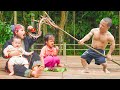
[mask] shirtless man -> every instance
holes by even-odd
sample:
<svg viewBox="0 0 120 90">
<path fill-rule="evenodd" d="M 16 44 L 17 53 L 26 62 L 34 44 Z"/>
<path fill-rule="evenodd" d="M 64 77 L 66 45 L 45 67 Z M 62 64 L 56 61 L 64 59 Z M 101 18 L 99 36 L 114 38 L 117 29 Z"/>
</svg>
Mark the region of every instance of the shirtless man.
<svg viewBox="0 0 120 90">
<path fill-rule="evenodd" d="M 94 28 L 83 38 L 78 42 L 79 44 L 84 45 L 84 42 L 89 40 L 92 36 L 92 42 L 91 47 L 92 47 L 97 50 L 103 54 L 105 54 L 105 49 L 108 43 L 110 43 L 110 47 L 109 51 L 106 56 L 108 58 L 106 59 L 112 60 L 112 56 L 111 55 L 115 48 L 115 43 L 114 36 L 108 31 L 112 24 L 112 20 L 110 18 L 106 17 L 107 18 L 104 18 L 101 20 L 98 28 Z M 106 73 L 110 73 L 107 69 L 107 64 L 105 59 L 106 58 L 102 56 L 93 50 L 91 49 L 90 49 L 86 51 L 82 54 L 81 58 L 81 62 L 83 66 L 84 70 L 81 72 L 86 72 L 87 74 L 88 70 L 88 63 L 89 65 L 93 58 L 94 60 L 95 58 L 95 64 L 100 65 L 104 66 L 103 67 L 103 71 Z"/>
</svg>

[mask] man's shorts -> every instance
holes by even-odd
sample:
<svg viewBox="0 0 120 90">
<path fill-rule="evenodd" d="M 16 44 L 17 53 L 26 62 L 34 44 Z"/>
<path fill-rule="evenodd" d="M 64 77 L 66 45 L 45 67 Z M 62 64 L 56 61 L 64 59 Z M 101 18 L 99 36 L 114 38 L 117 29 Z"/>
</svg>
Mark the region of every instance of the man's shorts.
<svg viewBox="0 0 120 90">
<path fill-rule="evenodd" d="M 95 64 L 99 65 L 106 62 L 105 57 L 104 57 L 93 50 L 92 49 L 88 49 L 88 50 L 84 52 L 81 56 L 81 58 L 85 59 L 89 65 L 93 59 L 95 60 Z M 103 54 L 105 54 L 105 51 L 100 49 L 95 49 L 98 51 Z"/>
</svg>

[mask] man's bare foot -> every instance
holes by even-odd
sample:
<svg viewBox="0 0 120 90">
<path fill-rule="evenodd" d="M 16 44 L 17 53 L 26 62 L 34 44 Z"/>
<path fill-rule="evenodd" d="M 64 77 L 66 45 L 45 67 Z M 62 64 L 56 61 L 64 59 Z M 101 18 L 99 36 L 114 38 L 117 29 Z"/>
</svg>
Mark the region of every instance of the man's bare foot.
<svg viewBox="0 0 120 90">
<path fill-rule="evenodd" d="M 56 66 L 61 67 L 65 66 L 63 65 L 65 64 L 59 64 Z"/>
<path fill-rule="evenodd" d="M 107 74 L 108 74 L 110 73 L 111 72 L 106 69 L 103 69 L 103 71 Z"/>
<path fill-rule="evenodd" d="M 85 69 L 80 72 L 82 73 L 88 73 L 90 72 L 86 69 Z"/>
<path fill-rule="evenodd" d="M 14 75 L 14 72 L 12 72 L 9 74 L 10 76 Z"/>
<path fill-rule="evenodd" d="M 44 67 L 43 66 L 39 66 L 39 67 L 34 69 L 32 72 L 32 76 L 36 78 L 38 78 L 41 74 L 44 69 Z"/>
<path fill-rule="evenodd" d="M 40 66 L 36 66 L 32 68 L 33 71 L 37 70 L 39 67 Z"/>
</svg>

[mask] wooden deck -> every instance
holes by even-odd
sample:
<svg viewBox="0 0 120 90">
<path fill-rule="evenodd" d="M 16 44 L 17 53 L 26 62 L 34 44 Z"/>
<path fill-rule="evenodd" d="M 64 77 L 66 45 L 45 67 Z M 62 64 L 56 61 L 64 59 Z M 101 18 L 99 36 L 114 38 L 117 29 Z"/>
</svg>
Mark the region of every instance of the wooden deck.
<svg viewBox="0 0 120 90">
<path fill-rule="evenodd" d="M 41 76 L 38 78 L 29 78 L 13 75 L 15 76 L 9 76 L 8 73 L 5 72 L 3 67 L 5 66 L 5 62 L 8 60 L 6 60 L 1 57 L 0 60 L 0 79 L 120 79 L 120 66 L 116 64 L 111 61 L 108 61 L 108 70 L 112 73 L 108 74 L 105 74 L 102 70 L 102 66 L 100 65 L 95 65 L 94 63 L 94 59 L 92 62 L 89 66 L 89 69 L 90 73 L 81 73 L 81 70 L 83 70 L 80 60 L 80 56 L 69 56 L 65 57 L 61 56 L 63 57 L 60 56 L 61 60 L 61 63 L 63 63 L 67 65 L 67 71 L 63 72 L 43 72 Z M 120 63 L 120 56 L 113 56 L 113 58 L 116 62 Z"/>
</svg>

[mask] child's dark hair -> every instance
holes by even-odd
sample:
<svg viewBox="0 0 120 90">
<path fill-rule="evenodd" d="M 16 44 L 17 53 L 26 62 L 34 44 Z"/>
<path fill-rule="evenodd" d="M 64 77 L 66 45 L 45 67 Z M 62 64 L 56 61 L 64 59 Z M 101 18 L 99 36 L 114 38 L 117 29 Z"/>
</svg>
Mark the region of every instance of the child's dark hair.
<svg viewBox="0 0 120 90">
<path fill-rule="evenodd" d="M 12 39 L 12 43 L 14 40 L 15 39 L 20 39 L 21 41 L 21 38 L 17 36 L 14 36 Z"/>
<path fill-rule="evenodd" d="M 44 37 L 44 45 L 46 45 L 46 41 L 50 40 L 51 38 L 55 38 L 53 34 L 46 34 Z"/>
</svg>

